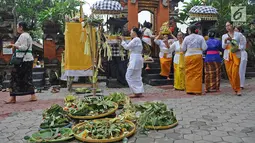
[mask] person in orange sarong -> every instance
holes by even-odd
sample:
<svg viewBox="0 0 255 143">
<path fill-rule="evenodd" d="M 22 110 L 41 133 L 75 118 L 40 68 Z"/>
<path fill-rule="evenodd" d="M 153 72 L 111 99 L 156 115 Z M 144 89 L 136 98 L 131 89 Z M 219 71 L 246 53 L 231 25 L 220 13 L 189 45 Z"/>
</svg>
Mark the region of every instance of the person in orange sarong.
<svg viewBox="0 0 255 143">
<path fill-rule="evenodd" d="M 234 91 L 237 96 L 241 96 L 240 80 L 239 73 L 239 69 L 241 57 L 241 55 L 240 51 L 244 49 L 245 49 L 245 40 L 243 34 L 242 34 L 239 32 L 235 32 L 233 26 L 233 22 L 227 22 L 226 25 L 226 29 L 228 32 L 228 33 L 223 35 L 222 38 L 222 48 L 226 50 L 224 50 L 224 55 L 223 57 L 225 61 L 224 64 L 225 62 L 226 71 L 231 85 Z M 239 46 L 237 51 L 236 52 L 232 52 L 231 49 L 232 48 L 231 41 L 232 39 L 236 40 L 238 46 Z"/>
<path fill-rule="evenodd" d="M 169 81 L 170 79 L 169 77 L 171 68 L 172 60 L 172 52 L 173 52 L 170 48 L 170 40 L 168 40 L 168 35 L 164 35 L 160 34 L 155 38 L 154 42 L 159 46 L 160 50 L 159 56 L 160 58 L 160 62 L 161 70 L 160 75 L 167 78 Z M 161 39 L 163 40 L 160 40 Z"/>
<path fill-rule="evenodd" d="M 186 92 L 187 94 L 191 94 L 202 95 L 202 88 L 203 68 L 203 50 L 204 52 L 207 48 L 207 45 L 204 39 L 201 35 L 195 34 L 196 32 L 196 26 L 190 26 L 188 29 L 188 31 L 190 35 L 186 37 L 185 38 L 182 45 L 182 50 L 185 51 L 186 51 L 185 56 L 185 86 Z"/>
</svg>

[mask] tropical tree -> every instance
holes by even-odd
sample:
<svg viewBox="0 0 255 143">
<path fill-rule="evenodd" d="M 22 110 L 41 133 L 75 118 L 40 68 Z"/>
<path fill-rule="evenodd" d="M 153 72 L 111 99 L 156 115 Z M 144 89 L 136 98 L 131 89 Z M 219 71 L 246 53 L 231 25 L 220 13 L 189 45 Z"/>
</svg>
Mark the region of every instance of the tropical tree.
<svg viewBox="0 0 255 143">
<path fill-rule="evenodd" d="M 231 20 L 231 6 L 237 6 L 242 5 L 247 7 L 247 15 L 248 21 L 255 18 L 254 14 L 255 10 L 254 5 L 249 4 L 248 0 L 192 0 L 189 2 L 184 2 L 184 8 L 179 14 L 179 22 L 186 24 L 188 24 L 187 21 L 189 19 L 189 15 L 188 14 L 190 9 L 194 6 L 199 6 L 203 5 L 212 6 L 218 10 L 218 20 L 216 23 L 215 27 L 218 31 L 220 34 L 224 33 L 225 29 L 225 25 L 226 21 Z M 194 19 L 190 19 L 191 21 Z"/>
<path fill-rule="evenodd" d="M 43 38 L 42 37 L 42 27 L 44 22 L 47 21 L 51 21 L 60 25 L 61 27 L 61 31 L 59 32 L 63 32 L 64 28 L 65 15 L 72 16 L 78 11 L 77 6 L 79 6 L 79 1 L 75 0 L 0 0 L 0 11 L 12 11 L 12 12 L 14 16 L 14 24 L 18 21 L 24 21 L 28 23 L 30 31 L 32 36 L 35 40 Z"/>
</svg>

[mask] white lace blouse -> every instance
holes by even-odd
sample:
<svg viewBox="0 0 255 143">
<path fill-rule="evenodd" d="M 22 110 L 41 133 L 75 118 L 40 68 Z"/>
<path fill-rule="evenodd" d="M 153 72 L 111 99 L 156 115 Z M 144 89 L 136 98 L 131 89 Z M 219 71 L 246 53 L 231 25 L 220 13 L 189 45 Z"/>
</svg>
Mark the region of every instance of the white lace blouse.
<svg viewBox="0 0 255 143">
<path fill-rule="evenodd" d="M 243 37 L 243 34 L 239 32 L 234 32 L 233 40 L 234 38 L 237 42 L 239 46 L 239 49 L 242 50 L 240 51 L 245 50 L 246 46 L 246 40 L 244 35 Z M 224 34 L 222 37 L 222 48 L 225 49 L 224 52 L 223 58 L 228 61 L 229 59 L 229 57 L 230 49 L 226 49 L 227 45 L 230 44 L 230 41 L 227 41 L 227 43 L 225 43 L 225 39 L 228 38 L 228 34 Z M 236 54 L 238 58 L 241 58 L 241 52 L 239 51 L 237 51 Z"/>
<path fill-rule="evenodd" d="M 183 51 L 186 51 L 185 56 L 198 55 L 202 55 L 205 50 L 207 49 L 207 45 L 206 42 L 202 36 L 197 34 L 190 34 L 189 36 L 185 37 L 183 42 L 182 47 Z"/>
<path fill-rule="evenodd" d="M 22 33 L 18 39 L 15 44 L 16 47 L 18 47 L 16 50 L 16 56 L 20 58 L 22 58 L 24 56 L 23 62 L 24 61 L 33 61 L 34 59 L 32 53 L 32 42 L 33 42 L 31 37 L 28 33 L 24 32 L 25 33 Z M 28 50 L 25 56 L 24 55 L 27 49 L 28 49 Z"/>
<path fill-rule="evenodd" d="M 164 57 L 164 54 L 167 54 L 166 58 L 172 58 L 172 54 L 173 50 L 171 48 L 167 48 L 167 47 L 163 41 L 164 40 L 157 40 L 155 39 L 154 41 L 159 47 L 160 48 L 159 57 L 162 58 Z M 171 40 L 168 40 L 168 44 L 170 45 Z"/>
<path fill-rule="evenodd" d="M 130 56 L 128 69 L 133 69 L 135 70 L 143 68 L 143 61 L 142 52 L 143 48 L 141 39 L 137 37 L 135 38 L 133 38 L 128 44 L 124 41 L 123 40 L 121 44 L 124 48 L 125 49 L 130 51 Z"/>
<path fill-rule="evenodd" d="M 179 64 L 180 54 L 180 52 L 183 52 L 181 48 L 181 45 L 179 41 L 175 41 L 170 47 L 171 50 L 174 51 L 175 51 L 174 60 L 174 62 L 175 64 Z"/>
</svg>

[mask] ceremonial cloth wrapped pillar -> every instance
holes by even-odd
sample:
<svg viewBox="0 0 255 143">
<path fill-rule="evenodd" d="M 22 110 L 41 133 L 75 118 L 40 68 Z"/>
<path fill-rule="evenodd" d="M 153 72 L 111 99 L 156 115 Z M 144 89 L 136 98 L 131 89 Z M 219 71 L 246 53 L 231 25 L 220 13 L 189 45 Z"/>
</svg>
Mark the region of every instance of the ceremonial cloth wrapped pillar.
<svg viewBox="0 0 255 143">
<path fill-rule="evenodd" d="M 86 36 L 86 32 L 82 27 L 81 23 L 66 23 L 65 40 L 65 61 L 64 65 L 65 67 L 64 80 L 66 76 L 92 76 L 93 74 L 92 69 L 91 71 L 92 64 L 90 55 L 84 55 Z M 93 30 L 91 43 L 96 43 L 95 40 L 96 40 L 95 35 L 95 30 Z"/>
</svg>

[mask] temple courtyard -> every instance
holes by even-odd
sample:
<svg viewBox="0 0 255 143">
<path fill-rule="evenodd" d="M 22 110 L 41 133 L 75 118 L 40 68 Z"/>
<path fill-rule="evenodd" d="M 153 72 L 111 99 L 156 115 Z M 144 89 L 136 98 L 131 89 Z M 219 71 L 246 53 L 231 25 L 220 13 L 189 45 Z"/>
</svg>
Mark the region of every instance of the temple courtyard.
<svg viewBox="0 0 255 143">
<path fill-rule="evenodd" d="M 148 134 L 137 134 L 129 139 L 128 143 L 255 143 L 255 89 L 255 79 L 248 79 L 246 88 L 243 91 L 243 97 L 234 96 L 228 81 L 222 81 L 221 88 L 221 93 L 211 93 L 204 96 L 198 96 L 186 95 L 186 93 L 182 91 L 174 91 L 172 86 L 153 87 L 148 85 L 145 85 L 146 92 L 143 98 L 135 99 L 132 102 L 137 103 L 148 101 L 161 101 L 167 104 L 169 108 L 173 108 L 179 121 L 179 125 L 172 129 L 156 131 L 149 131 Z M 63 105 L 63 99 L 68 93 L 66 89 L 61 89 L 59 93 L 53 94 L 48 91 L 38 94 L 38 101 L 34 102 L 27 102 L 30 96 L 17 98 L 17 103 L 6 105 L 3 101 L 8 99 L 9 95 L 7 92 L 0 92 L 0 143 L 20 143 L 27 142 L 23 139 L 25 135 L 30 135 L 38 130 L 38 128 L 42 120 L 42 111 L 55 103 Z M 122 92 L 130 94 L 129 88 L 115 89 L 107 89 L 104 82 L 99 84 L 101 89 L 103 89 L 105 95 L 112 92 Z M 74 139 L 73 143 L 78 142 Z"/>
</svg>

